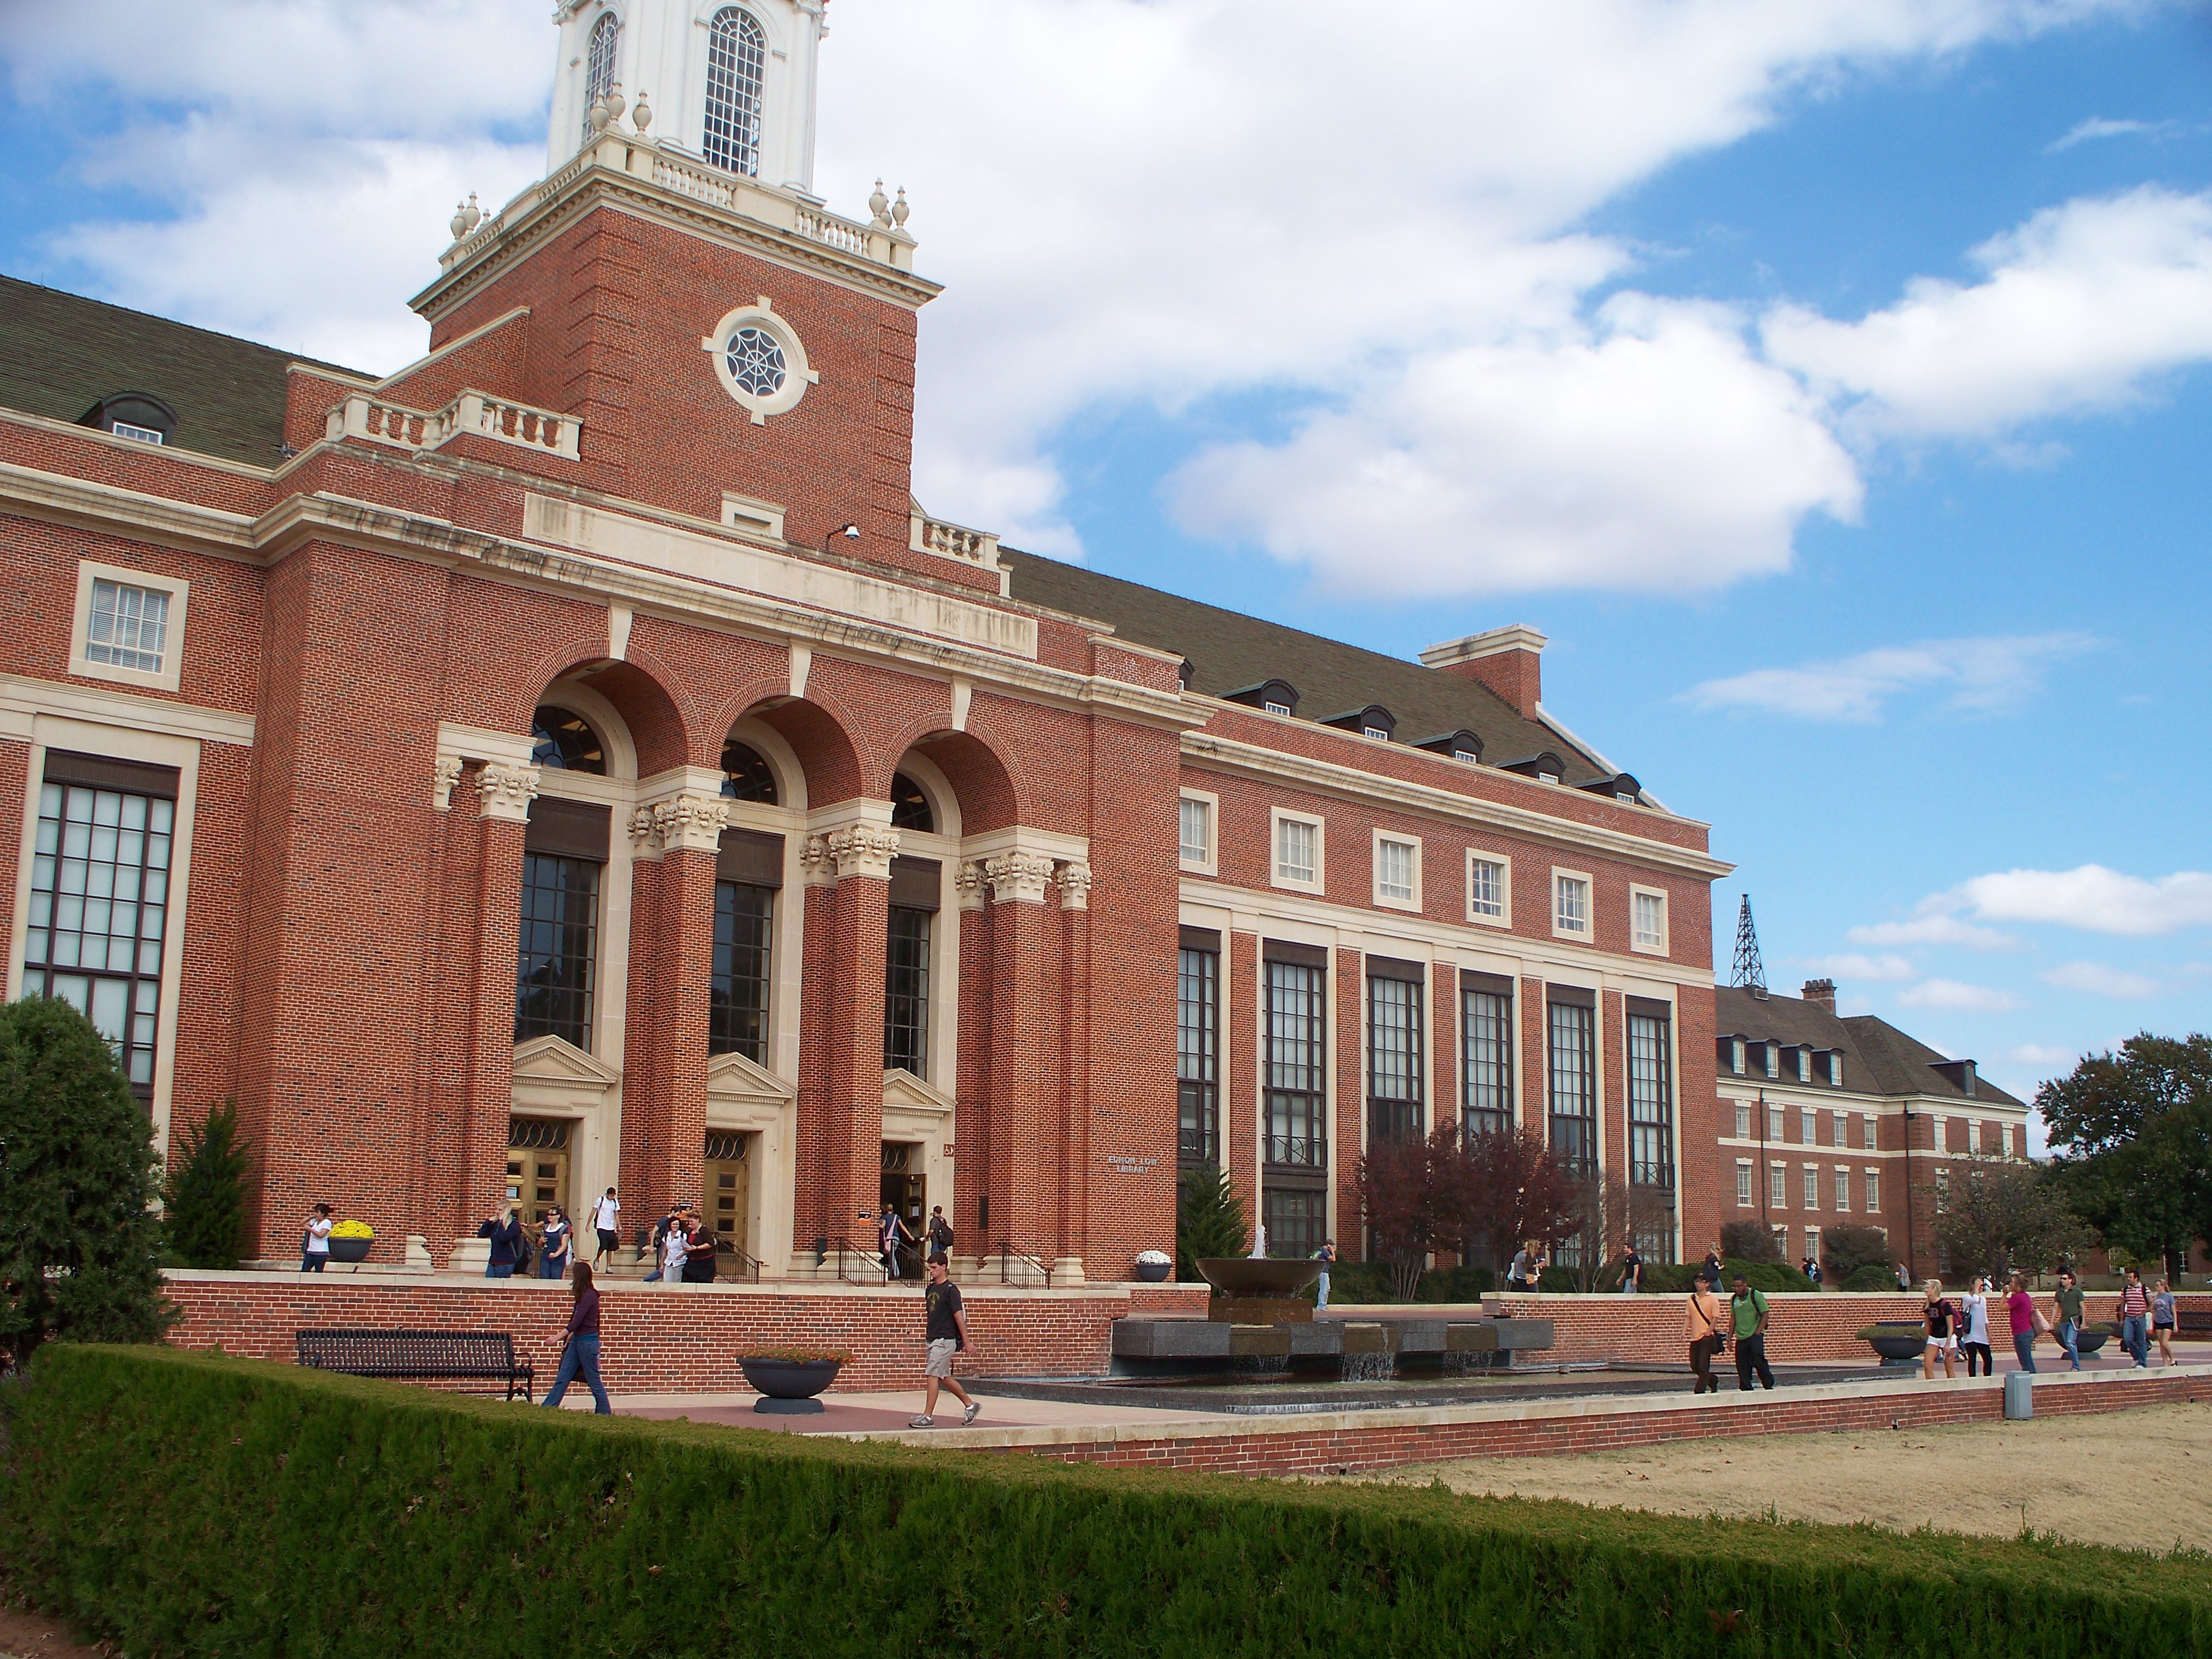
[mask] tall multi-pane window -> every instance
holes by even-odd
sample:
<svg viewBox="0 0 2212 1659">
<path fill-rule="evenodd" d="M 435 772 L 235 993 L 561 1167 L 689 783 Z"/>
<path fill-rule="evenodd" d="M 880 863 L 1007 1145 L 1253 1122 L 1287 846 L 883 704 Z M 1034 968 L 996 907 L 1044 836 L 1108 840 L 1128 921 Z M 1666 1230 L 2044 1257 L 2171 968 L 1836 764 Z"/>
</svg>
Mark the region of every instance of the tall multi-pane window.
<svg viewBox="0 0 2212 1659">
<path fill-rule="evenodd" d="M 1666 901 L 1663 895 L 1638 890 L 1633 896 L 1632 918 L 1634 945 L 1639 950 L 1662 951 L 1667 947 Z"/>
<path fill-rule="evenodd" d="M 1879 1142 L 1878 1123 L 1876 1118 L 1870 1115 L 1863 1117 L 1863 1146 L 1865 1150 L 1877 1150 Z"/>
<path fill-rule="evenodd" d="M 1815 1112 L 1809 1109 L 1801 1109 L 1800 1117 L 1801 1143 L 1808 1146 L 1815 1144 L 1817 1138 L 1817 1117 Z"/>
<path fill-rule="evenodd" d="M 1417 981 L 1376 975 L 1368 978 L 1369 1129 L 1370 1141 L 1422 1136 L 1425 1133 L 1423 1102 L 1422 1024 L 1423 984 Z"/>
<path fill-rule="evenodd" d="M 1177 1062 L 1179 1101 L 1178 1157 L 1191 1162 L 1218 1163 L 1220 1156 L 1218 1106 L 1219 1014 L 1218 951 L 1184 947 L 1179 951 Z"/>
<path fill-rule="evenodd" d="M 1548 1004 L 1550 1146 L 1570 1171 L 1582 1176 L 1594 1170 L 1596 1152 L 1596 1097 L 1594 1045 L 1594 1008 L 1582 1005 L 1555 1001 Z"/>
<path fill-rule="evenodd" d="M 1317 881 L 1317 846 L 1320 827 L 1309 821 L 1279 817 L 1276 823 L 1276 881 L 1310 884 Z"/>
<path fill-rule="evenodd" d="M 742 8 L 728 7 L 716 12 L 708 27 L 708 81 L 702 149 L 707 160 L 717 167 L 744 175 L 757 175 L 759 170 L 763 82 L 767 53 L 765 36 L 759 21 Z"/>
<path fill-rule="evenodd" d="M 1266 988 L 1267 1164 L 1326 1168 L 1323 1019 L 1324 1016 L 1322 969 L 1316 966 L 1273 960 L 1266 963 Z"/>
<path fill-rule="evenodd" d="M 1749 1160 L 1738 1160 L 1736 1166 L 1736 1202 L 1739 1208 L 1750 1208 L 1753 1200 L 1753 1168 Z"/>
<path fill-rule="evenodd" d="M 1807 1164 L 1802 1167 L 1802 1207 L 1808 1210 L 1818 1209 L 1819 1203 L 1819 1172 L 1817 1165 Z"/>
<path fill-rule="evenodd" d="M 1378 900 L 1396 903 L 1411 903 L 1415 900 L 1417 848 L 1413 843 L 1385 838 L 1377 841 L 1376 854 L 1376 889 Z"/>
<path fill-rule="evenodd" d="M 1554 878 L 1554 931 L 1574 935 L 1587 935 L 1590 930 L 1589 882 L 1583 878 L 1562 874 Z"/>
<path fill-rule="evenodd" d="M 1499 919 L 1504 918 L 1505 902 L 1505 867 L 1501 862 L 1479 858 L 1470 860 L 1468 880 L 1468 908 L 1471 916 Z"/>
<path fill-rule="evenodd" d="M 1660 1014 L 1632 1012 L 1627 1016 L 1628 1078 L 1631 1179 L 1636 1184 L 1670 1188 L 1674 1186 L 1670 1021 Z"/>
<path fill-rule="evenodd" d="M 164 670 L 170 594 L 166 591 L 94 579 L 83 656 L 88 661 L 156 675 Z"/>
<path fill-rule="evenodd" d="M 1205 865 L 1212 863 L 1212 806 L 1210 801 L 1185 796 L 1180 799 L 1180 858 L 1182 862 Z"/>
<path fill-rule="evenodd" d="M 889 911 L 885 988 L 884 1063 L 886 1069 L 903 1069 L 918 1078 L 926 1077 L 932 915 L 927 910 L 895 905 Z"/>
<path fill-rule="evenodd" d="M 1326 1193 L 1318 1189 L 1270 1188 L 1265 1192 L 1262 1212 L 1269 1255 L 1284 1258 L 1310 1258 L 1324 1241 L 1326 1224 Z"/>
<path fill-rule="evenodd" d="M 584 859 L 526 853 L 524 859 L 514 1037 L 517 1042 L 547 1035 L 557 1036 L 587 1052 L 591 1049 L 599 865 Z"/>
<path fill-rule="evenodd" d="M 135 1093 L 151 1097 L 174 814 L 172 799 L 128 790 L 53 781 L 51 761 L 48 779 L 41 787 L 26 944 L 23 994 L 64 1000 L 85 1014 L 115 1048 Z"/>
<path fill-rule="evenodd" d="M 1467 1134 L 1508 1133 L 1514 1125 L 1513 1104 L 1511 996 L 1502 989 L 1464 988 L 1462 1019 L 1463 1123 Z"/>
<path fill-rule="evenodd" d="M 1869 1212 L 1879 1212 L 1881 1206 L 1881 1182 L 1879 1170 L 1869 1169 L 1864 1171 L 1863 1179 L 1865 1196 L 1865 1209 Z"/>
<path fill-rule="evenodd" d="M 604 13 L 592 27 L 587 41 L 581 131 L 582 141 L 588 142 L 593 135 L 590 112 L 593 102 L 612 91 L 616 72 L 616 50 L 620 25 L 614 13 Z"/>
<path fill-rule="evenodd" d="M 1779 1163 L 1770 1165 L 1769 1174 L 1769 1198 L 1771 1206 L 1777 1209 L 1788 1208 L 1787 1175 L 1786 1166 Z"/>
<path fill-rule="evenodd" d="M 1833 1171 L 1834 1208 L 1838 1211 L 1847 1211 L 1850 1208 L 1849 1172 L 1847 1169 L 1838 1168 Z"/>
<path fill-rule="evenodd" d="M 716 1054 L 733 1051 L 758 1064 L 767 1064 L 771 945 L 774 903 L 774 890 L 746 883 L 716 881 L 708 1052 Z"/>
</svg>

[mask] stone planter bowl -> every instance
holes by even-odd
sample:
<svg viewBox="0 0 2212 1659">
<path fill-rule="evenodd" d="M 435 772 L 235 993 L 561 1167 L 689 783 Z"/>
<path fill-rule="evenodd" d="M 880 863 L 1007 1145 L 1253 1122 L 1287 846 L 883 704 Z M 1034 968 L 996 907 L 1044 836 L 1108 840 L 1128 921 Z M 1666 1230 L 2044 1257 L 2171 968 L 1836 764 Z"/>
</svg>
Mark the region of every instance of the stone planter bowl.
<svg viewBox="0 0 2212 1659">
<path fill-rule="evenodd" d="M 332 1237 L 328 1240 L 330 1258 L 333 1262 L 358 1263 L 366 1260 L 374 1242 L 373 1238 L 353 1237 Z"/>
<path fill-rule="evenodd" d="M 2086 1356 L 2099 1352 L 2116 1334 L 2108 1324 L 2085 1324 L 2076 1333 L 2076 1352 Z"/>
<path fill-rule="evenodd" d="M 1899 1324 L 1878 1327 L 1865 1339 L 1887 1365 L 1917 1362 L 1923 1353 L 1926 1340 L 1924 1328 L 1917 1324 Z"/>
<path fill-rule="evenodd" d="M 1137 1281 L 1147 1283 L 1159 1283 L 1167 1279 L 1172 1271 L 1172 1262 L 1138 1261 L 1134 1265 Z"/>
<path fill-rule="evenodd" d="M 753 1407 L 757 1413 L 791 1414 L 818 1413 L 826 1409 L 816 1397 L 831 1385 L 843 1362 L 835 1359 L 805 1361 L 755 1357 L 740 1357 L 739 1364 L 746 1382 L 763 1396 Z"/>
</svg>

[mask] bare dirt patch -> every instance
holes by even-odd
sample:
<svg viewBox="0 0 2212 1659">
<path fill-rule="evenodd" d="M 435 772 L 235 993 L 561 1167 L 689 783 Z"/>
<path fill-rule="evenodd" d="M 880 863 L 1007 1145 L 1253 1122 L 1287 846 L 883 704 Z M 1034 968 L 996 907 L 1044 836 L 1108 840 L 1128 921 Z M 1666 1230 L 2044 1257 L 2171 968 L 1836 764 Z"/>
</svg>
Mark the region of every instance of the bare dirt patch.
<svg viewBox="0 0 2212 1659">
<path fill-rule="evenodd" d="M 2106 1414 L 1936 1429 L 1709 1439 L 1626 1451 L 1534 1458 L 1475 1459 L 1405 1468 L 1357 1480 L 1421 1486 L 1437 1480 L 1466 1494 L 1547 1498 L 1680 1515 L 1872 1523 L 1904 1532 L 1926 1526 L 1953 1532 L 2012 1536 L 2026 1527 L 2079 1541 L 2156 1552 L 2212 1545 L 2212 1405 L 2148 1407 Z"/>
</svg>

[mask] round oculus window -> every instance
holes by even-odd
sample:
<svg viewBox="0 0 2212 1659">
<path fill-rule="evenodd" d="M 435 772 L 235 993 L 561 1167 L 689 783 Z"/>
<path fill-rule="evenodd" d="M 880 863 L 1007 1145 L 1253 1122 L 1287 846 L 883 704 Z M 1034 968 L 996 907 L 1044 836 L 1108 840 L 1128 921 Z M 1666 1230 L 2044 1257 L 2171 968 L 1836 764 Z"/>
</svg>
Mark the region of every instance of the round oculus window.
<svg viewBox="0 0 2212 1659">
<path fill-rule="evenodd" d="M 757 325 L 747 325 L 734 331 L 729 337 L 726 347 L 726 365 L 732 380 L 738 388 L 753 397 L 764 399 L 773 398 L 783 389 L 790 372 L 783 347 L 776 337 Z"/>
</svg>

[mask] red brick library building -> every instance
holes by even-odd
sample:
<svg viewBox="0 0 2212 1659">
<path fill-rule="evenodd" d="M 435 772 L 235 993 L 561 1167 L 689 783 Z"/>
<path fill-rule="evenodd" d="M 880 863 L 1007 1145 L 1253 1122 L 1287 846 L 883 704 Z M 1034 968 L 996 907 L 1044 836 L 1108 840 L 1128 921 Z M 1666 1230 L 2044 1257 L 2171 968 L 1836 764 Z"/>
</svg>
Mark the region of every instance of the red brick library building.
<svg viewBox="0 0 2212 1659">
<path fill-rule="evenodd" d="M 259 1248 L 284 1256 L 315 1200 L 376 1227 L 374 1261 L 399 1265 L 413 1235 L 442 1266 L 503 1196 L 575 1211 L 617 1184 L 631 1224 L 692 1198 L 765 1278 L 807 1277 L 884 1202 L 951 1216 L 963 1268 L 1008 1252 L 1049 1266 L 1054 1284 L 1128 1279 L 1139 1250 L 1172 1248 L 1178 1163 L 1220 1162 L 1283 1253 L 1358 1240 L 1354 1171 L 1369 1137 L 1449 1123 L 1524 1123 L 1645 1191 L 1648 1253 L 1696 1252 L 1738 1204 L 1717 1098 L 1708 837 L 1549 715 L 1540 699 L 1540 635 L 1508 626 L 1398 660 L 1012 550 L 920 509 L 909 478 L 917 317 L 938 288 L 917 271 L 902 199 L 839 217 L 810 190 L 818 0 L 751 0 L 704 10 L 564 4 L 548 174 L 493 215 L 467 210 L 414 308 L 430 325 L 427 355 L 380 380 L 14 281 L 0 285 L 0 834 L 15 836 L 15 880 L 0 885 L 9 992 L 75 1000 L 113 1040 L 163 1139 L 232 1097 L 258 1151 Z"/>
</svg>

